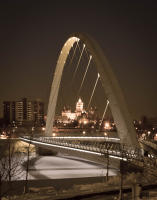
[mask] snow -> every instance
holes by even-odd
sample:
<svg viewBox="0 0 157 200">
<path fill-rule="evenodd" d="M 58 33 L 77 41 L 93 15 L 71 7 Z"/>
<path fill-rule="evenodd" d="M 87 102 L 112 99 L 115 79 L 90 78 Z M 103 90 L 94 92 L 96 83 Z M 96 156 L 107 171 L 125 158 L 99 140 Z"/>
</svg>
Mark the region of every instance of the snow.
<svg viewBox="0 0 157 200">
<path fill-rule="evenodd" d="M 106 174 L 106 169 L 101 165 L 96 164 L 86 160 L 82 160 L 74 157 L 67 157 L 47 156 L 43 156 L 36 160 L 35 164 L 29 168 L 29 178 L 30 180 L 35 179 L 56 179 L 75 178 L 90 177 L 105 176 Z M 115 176 L 118 172 L 114 169 L 110 169 L 109 172 L 109 176 Z"/>
</svg>

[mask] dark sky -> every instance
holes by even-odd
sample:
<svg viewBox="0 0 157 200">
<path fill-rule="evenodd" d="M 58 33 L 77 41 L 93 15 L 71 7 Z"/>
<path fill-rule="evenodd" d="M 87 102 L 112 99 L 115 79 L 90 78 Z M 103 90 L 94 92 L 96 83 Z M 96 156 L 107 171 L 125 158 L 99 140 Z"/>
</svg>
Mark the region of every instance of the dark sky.
<svg viewBox="0 0 157 200">
<path fill-rule="evenodd" d="M 0 58 L 0 104 L 4 100 L 16 100 L 22 97 L 27 97 L 31 99 L 41 98 L 46 103 L 48 102 L 50 86 L 52 80 L 52 76 L 57 60 L 60 51 L 65 41 L 72 32 L 86 32 L 96 39 L 103 49 L 106 56 L 111 64 L 124 92 L 133 117 L 138 118 L 142 115 L 157 116 L 157 4 L 156 0 L 123 0 L 125 1 L 117 0 L 104 1 L 98 0 L 61 1 L 33 0 L 1 0 L 0 3 Z M 2 105 L 0 108 L 2 110 Z"/>
</svg>

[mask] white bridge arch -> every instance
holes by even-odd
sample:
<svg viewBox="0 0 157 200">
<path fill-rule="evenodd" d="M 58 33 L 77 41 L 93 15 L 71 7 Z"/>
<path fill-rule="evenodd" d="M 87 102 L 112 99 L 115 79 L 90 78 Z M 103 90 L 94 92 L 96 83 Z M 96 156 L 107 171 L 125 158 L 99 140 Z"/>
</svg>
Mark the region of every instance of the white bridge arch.
<svg viewBox="0 0 157 200">
<path fill-rule="evenodd" d="M 136 137 L 136 133 L 133 124 L 133 120 L 132 120 L 125 101 L 122 91 L 116 78 L 102 50 L 95 40 L 86 34 L 79 33 L 75 33 L 66 41 L 60 53 L 57 63 L 55 73 L 54 75 L 50 93 L 46 125 L 46 132 L 47 137 L 52 135 L 53 124 L 55 113 L 56 104 L 61 80 L 62 74 L 66 60 L 70 50 L 76 41 L 81 40 L 85 44 L 93 59 L 97 68 L 97 70 L 100 75 L 100 77 L 106 96 L 110 103 L 110 107 L 117 129 L 118 133 L 121 143 L 125 143 L 132 146 L 136 147 L 138 146 L 138 142 Z"/>
</svg>

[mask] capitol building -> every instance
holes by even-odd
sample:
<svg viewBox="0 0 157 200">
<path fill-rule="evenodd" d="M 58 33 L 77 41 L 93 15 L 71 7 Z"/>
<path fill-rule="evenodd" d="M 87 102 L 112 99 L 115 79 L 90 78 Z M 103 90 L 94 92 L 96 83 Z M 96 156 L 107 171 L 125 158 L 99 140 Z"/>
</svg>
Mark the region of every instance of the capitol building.
<svg viewBox="0 0 157 200">
<path fill-rule="evenodd" d="M 72 110 L 68 107 L 64 106 L 63 111 L 62 109 L 61 115 L 56 117 L 56 120 L 57 124 L 65 124 L 63 125 L 74 123 L 72 122 L 76 122 L 80 125 L 86 125 L 92 122 L 95 122 L 96 124 L 96 119 L 98 118 L 98 114 L 96 114 L 96 108 L 94 109 L 91 107 L 89 111 L 87 112 L 84 107 L 84 103 L 80 97 L 76 103 L 75 110 L 73 113 Z"/>
<path fill-rule="evenodd" d="M 56 116 L 54 126 L 59 127 L 69 127 L 88 128 L 98 128 L 99 130 L 100 126 L 101 126 L 108 130 L 112 129 L 111 124 L 107 119 L 107 121 L 104 119 L 102 124 L 97 108 L 95 107 L 90 107 L 89 111 L 85 110 L 85 108 L 84 103 L 80 97 L 76 103 L 75 110 L 73 113 L 72 110 L 68 107 L 64 106 L 63 111 L 62 109 L 61 114 L 60 116 Z"/>
<path fill-rule="evenodd" d="M 76 119 L 84 113 L 86 113 L 86 111 L 84 109 L 84 104 L 81 98 L 80 97 L 76 103 L 76 107 L 75 112 L 71 112 L 71 109 L 67 109 L 65 106 L 61 114 L 62 118 L 62 119 L 73 120 L 78 120 Z"/>
</svg>

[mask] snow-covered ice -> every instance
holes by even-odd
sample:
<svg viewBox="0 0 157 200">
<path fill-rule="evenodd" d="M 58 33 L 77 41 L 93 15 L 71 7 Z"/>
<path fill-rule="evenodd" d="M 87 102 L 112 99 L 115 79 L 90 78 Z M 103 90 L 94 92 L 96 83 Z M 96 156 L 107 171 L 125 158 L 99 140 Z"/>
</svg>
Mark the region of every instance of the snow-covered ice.
<svg viewBox="0 0 157 200">
<path fill-rule="evenodd" d="M 46 178 L 52 179 L 56 179 L 73 178 L 92 177 L 105 176 L 106 174 L 106 170 L 104 166 L 93 163 L 89 161 L 80 159 L 73 157 L 67 157 L 47 156 L 43 156 L 38 158 L 33 166 L 30 166 L 29 173 L 29 179 L 48 179 Z M 113 176 L 117 174 L 117 171 L 114 169 L 110 169 L 109 172 L 109 176 Z"/>
</svg>

